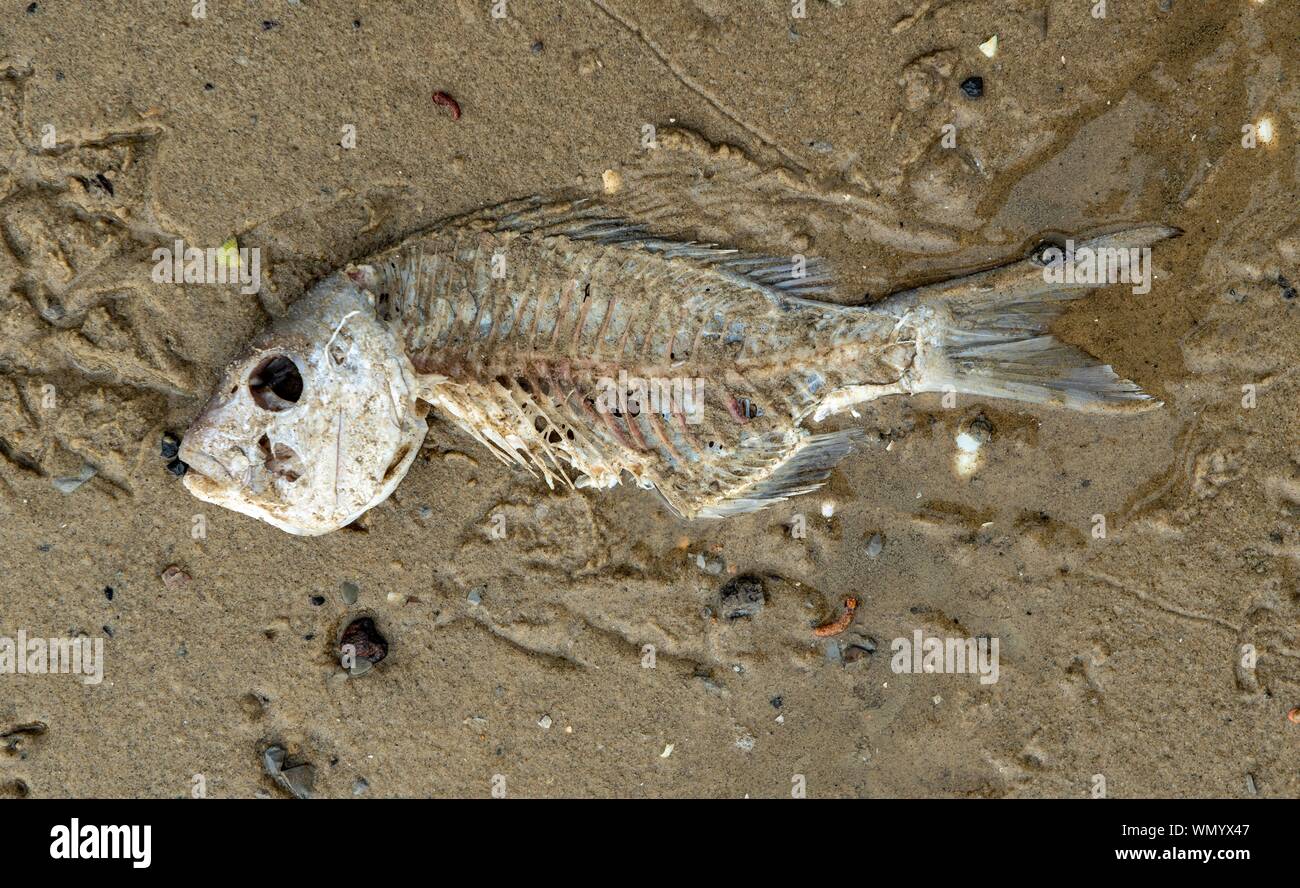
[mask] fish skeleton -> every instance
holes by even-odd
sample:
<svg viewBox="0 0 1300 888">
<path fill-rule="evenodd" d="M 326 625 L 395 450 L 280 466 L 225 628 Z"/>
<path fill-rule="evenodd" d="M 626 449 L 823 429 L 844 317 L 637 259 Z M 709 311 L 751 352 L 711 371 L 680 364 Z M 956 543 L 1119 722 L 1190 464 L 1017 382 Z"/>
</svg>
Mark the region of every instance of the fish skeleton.
<svg viewBox="0 0 1300 888">
<path fill-rule="evenodd" d="M 1124 412 L 1160 406 L 1133 383 L 1045 331 L 1064 303 L 1088 288 L 1046 273 L 1042 255 L 946 282 L 896 294 L 868 306 L 822 301 L 833 285 L 825 266 L 660 237 L 589 202 L 546 203 L 531 199 L 440 225 L 320 280 L 228 367 L 215 393 L 184 436 L 179 456 L 190 467 L 183 482 L 193 495 L 300 535 L 318 535 L 343 527 L 390 495 L 420 450 L 430 410 L 449 418 L 502 460 L 553 486 L 609 488 L 628 478 L 658 491 L 674 513 L 687 518 L 714 518 L 749 512 L 819 488 L 862 435 L 858 429 L 815 434 L 804 425 L 877 397 L 928 392 L 960 393 L 1089 411 Z M 1082 246 L 1133 250 L 1177 234 L 1176 229 L 1151 225 L 1095 239 Z"/>
</svg>

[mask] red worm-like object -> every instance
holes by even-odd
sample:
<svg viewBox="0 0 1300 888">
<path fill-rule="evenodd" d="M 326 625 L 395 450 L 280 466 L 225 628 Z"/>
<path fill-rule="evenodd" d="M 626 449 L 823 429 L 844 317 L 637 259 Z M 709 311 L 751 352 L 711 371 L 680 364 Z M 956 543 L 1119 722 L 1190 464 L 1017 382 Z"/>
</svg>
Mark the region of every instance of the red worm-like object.
<svg viewBox="0 0 1300 888">
<path fill-rule="evenodd" d="M 445 92 L 440 91 L 433 94 L 432 99 L 435 104 L 448 108 L 453 120 L 458 120 L 461 115 L 461 110 L 459 104 L 455 99 Z"/>
<path fill-rule="evenodd" d="M 840 634 L 846 630 L 851 623 L 858 603 L 855 597 L 846 597 L 845 602 L 845 611 L 837 618 L 814 628 L 812 633 L 818 637 L 828 637 Z"/>
</svg>

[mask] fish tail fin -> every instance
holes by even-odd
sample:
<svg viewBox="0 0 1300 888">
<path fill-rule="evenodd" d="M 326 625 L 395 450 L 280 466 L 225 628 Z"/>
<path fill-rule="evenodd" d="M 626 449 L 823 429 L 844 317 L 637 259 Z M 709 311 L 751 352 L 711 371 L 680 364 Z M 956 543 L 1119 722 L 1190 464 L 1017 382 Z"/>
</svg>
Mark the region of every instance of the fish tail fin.
<svg viewBox="0 0 1300 888">
<path fill-rule="evenodd" d="M 1110 366 L 1047 333 L 1048 327 L 1067 302 L 1087 294 L 1093 284 L 1067 284 L 1046 273 L 1048 264 L 1040 256 L 964 279 L 898 295 L 895 307 L 904 306 L 915 320 L 923 342 L 918 343 L 918 377 L 914 382 L 915 391 L 952 392 L 1059 406 L 1086 412 L 1139 412 L 1163 406 L 1134 383 L 1117 375 Z M 1134 250 L 1179 233 L 1176 229 L 1152 226 L 1097 238 L 1078 247 Z"/>
</svg>

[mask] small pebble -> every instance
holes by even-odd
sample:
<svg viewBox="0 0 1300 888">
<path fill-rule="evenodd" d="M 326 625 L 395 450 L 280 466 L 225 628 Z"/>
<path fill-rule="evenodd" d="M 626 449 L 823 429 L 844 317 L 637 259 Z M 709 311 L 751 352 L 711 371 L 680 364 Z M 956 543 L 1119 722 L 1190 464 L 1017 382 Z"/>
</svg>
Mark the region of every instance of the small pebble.
<svg viewBox="0 0 1300 888">
<path fill-rule="evenodd" d="M 874 558 L 878 557 L 883 549 L 883 540 L 880 534 L 876 532 L 870 539 L 866 548 L 866 553 L 868 557 Z"/>
<path fill-rule="evenodd" d="M 326 600 L 324 596 L 320 595 L 314 595 L 309 598 L 311 604 L 314 606 L 320 606 L 324 604 Z"/>
<path fill-rule="evenodd" d="M 549 715 L 543 715 L 538 722 L 538 726 L 545 730 L 549 730 L 554 722 Z"/>
<path fill-rule="evenodd" d="M 706 557 L 702 552 L 695 555 L 695 561 L 698 568 L 712 575 L 720 575 L 723 571 L 725 567 L 725 563 L 722 559 L 715 556 L 710 556 Z"/>
<path fill-rule="evenodd" d="M 162 436 L 160 444 L 160 453 L 163 458 L 169 460 L 175 459 L 178 455 L 179 447 L 181 443 L 179 438 L 170 432 L 166 432 Z"/>
<path fill-rule="evenodd" d="M 979 98 L 984 94 L 984 82 L 982 77 L 978 76 L 971 76 L 962 82 L 960 87 L 964 94 L 972 99 Z"/>
<path fill-rule="evenodd" d="M 365 793 L 369 788 L 369 784 L 367 780 L 363 778 L 358 778 L 354 783 L 352 789 L 352 794 L 355 796 L 359 796 Z"/>
<path fill-rule="evenodd" d="M 352 605 L 358 601 L 360 591 L 358 586 L 354 583 L 350 581 L 343 581 L 341 585 L 341 590 L 340 594 L 342 599 L 345 604 Z"/>
<path fill-rule="evenodd" d="M 482 601 L 482 593 L 485 587 L 479 586 L 471 589 L 467 596 L 467 601 L 474 606 L 478 606 Z"/>
<path fill-rule="evenodd" d="M 170 461 L 167 465 L 167 470 L 176 477 L 181 477 L 185 475 L 188 468 L 187 464 L 178 458 Z"/>
<path fill-rule="evenodd" d="M 531 44 L 530 50 L 534 55 L 541 54 L 544 50 L 544 44 L 540 39 Z"/>
<path fill-rule="evenodd" d="M 103 591 L 103 593 L 108 601 L 112 601 L 114 597 L 114 591 L 112 587 L 106 586 Z"/>
</svg>

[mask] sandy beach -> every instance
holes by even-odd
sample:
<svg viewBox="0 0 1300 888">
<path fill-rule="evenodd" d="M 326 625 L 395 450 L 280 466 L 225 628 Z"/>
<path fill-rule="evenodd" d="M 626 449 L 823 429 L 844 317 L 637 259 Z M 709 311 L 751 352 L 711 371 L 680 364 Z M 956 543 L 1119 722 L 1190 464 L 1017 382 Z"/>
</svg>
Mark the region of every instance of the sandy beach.
<svg viewBox="0 0 1300 888">
<path fill-rule="evenodd" d="M 1285 0 L 1109 2 L 955 0 L 346 2 L 39 2 L 8 4 L 0 23 L 0 638 L 87 640 L 101 674 L 0 674 L 0 797 L 791 797 L 1300 797 L 1300 227 L 1300 7 Z M 670 237 L 825 260 L 837 276 L 831 300 L 850 305 L 1022 258 L 1039 246 L 1149 224 L 1182 230 L 1150 253 L 1150 286 L 1108 285 L 1071 304 L 1053 329 L 1164 402 L 1157 411 L 1099 416 L 968 395 L 888 397 L 834 417 L 826 428 L 863 428 L 865 440 L 819 492 L 723 521 L 683 521 L 634 484 L 606 491 L 553 489 L 498 461 L 445 417 L 433 415 L 423 449 L 395 494 L 348 529 L 302 538 L 190 497 L 161 450 L 198 415 L 228 361 L 318 278 L 446 218 L 533 194 L 595 198 Z M 158 280 L 154 255 L 176 243 L 258 251 L 257 286 Z M 997 643 L 996 668 L 926 671 L 909 651 L 931 639 Z M 344 669 L 337 652 L 347 627 L 365 618 L 387 647 L 372 669 Z"/>
</svg>

